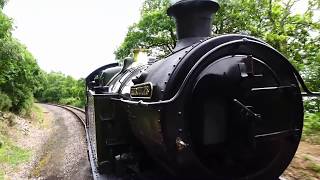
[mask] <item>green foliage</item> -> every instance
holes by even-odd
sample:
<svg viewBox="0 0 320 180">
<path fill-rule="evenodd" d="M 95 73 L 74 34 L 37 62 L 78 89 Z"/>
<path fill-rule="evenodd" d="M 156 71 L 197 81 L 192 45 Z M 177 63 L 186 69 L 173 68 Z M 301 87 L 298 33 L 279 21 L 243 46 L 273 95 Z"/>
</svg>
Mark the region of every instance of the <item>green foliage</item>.
<svg viewBox="0 0 320 180">
<path fill-rule="evenodd" d="M 1 10 L 0 8 L 0 40 L 1 39 L 8 37 L 10 34 L 11 29 L 12 31 L 12 22 Z M 0 6 L 1 8 L 1 0 L 0 2 Z"/>
<path fill-rule="evenodd" d="M 85 101 L 85 84 L 84 79 L 77 80 L 73 78 L 70 76 L 65 76 L 64 74 L 56 72 L 52 72 L 45 75 L 45 79 L 43 82 L 42 87 L 36 92 L 35 96 L 39 101 L 44 102 L 56 103 L 68 105 L 71 105 L 79 107 L 84 107 Z"/>
<path fill-rule="evenodd" d="M 304 102 L 304 106 L 307 112 L 310 113 L 315 113 L 320 112 L 320 99 L 318 98 L 307 98 L 309 99 L 305 99 Z"/>
<path fill-rule="evenodd" d="M 0 111 L 7 111 L 11 108 L 12 104 L 12 102 L 10 98 L 8 98 L 10 97 L 0 91 Z"/>
<path fill-rule="evenodd" d="M 0 9 L 2 9 L 6 3 L 8 1 L 6 0 L 0 0 Z"/>
<path fill-rule="evenodd" d="M 8 164 L 12 166 L 15 166 L 23 162 L 25 162 L 30 158 L 31 152 L 27 150 L 20 148 L 14 145 L 5 137 L 0 135 L 0 137 L 3 141 L 3 145 L 0 149 L 0 163 L 3 164 Z"/>
<path fill-rule="evenodd" d="M 320 144 L 320 113 L 319 111 L 316 113 L 308 113 L 310 112 L 305 113 L 304 127 L 303 132 L 303 136 L 302 136 L 305 141 L 315 144 Z"/>
<path fill-rule="evenodd" d="M 306 135 L 310 135 L 315 133 L 319 133 L 320 131 L 320 113 L 307 113 L 305 114 L 304 129 L 304 134 Z"/>
<path fill-rule="evenodd" d="M 320 164 L 318 164 L 314 162 L 313 162 L 309 164 L 308 167 L 310 169 L 316 173 L 320 174 Z"/>
<path fill-rule="evenodd" d="M 297 1 L 271 0 L 219 0 L 220 9 L 215 16 L 212 30 L 215 35 L 230 33 L 238 33 L 251 35 L 263 39 L 285 55 L 290 58 L 291 62 L 300 70 L 305 70 L 305 65 L 313 64 L 319 67 L 320 57 L 319 53 L 320 39 L 319 31 L 320 26 L 319 22 L 314 20 L 314 7 L 318 4 L 316 0 L 310 0 L 308 10 L 301 15 L 292 13 L 292 7 L 297 4 Z M 155 50 L 157 56 L 163 56 L 171 52 L 174 47 L 175 41 L 175 27 L 173 21 L 165 14 L 169 4 L 168 0 L 146 0 L 143 4 L 141 12 L 141 17 L 139 22 L 132 25 L 129 29 L 126 37 L 121 45 L 115 52 L 117 58 L 120 59 L 129 55 L 132 49 L 136 48 L 151 49 Z M 319 77 L 317 73 L 319 70 L 310 71 L 306 70 L 306 74 Z"/>
<path fill-rule="evenodd" d="M 225 0 L 220 0 L 221 9 L 218 11 L 213 24 L 213 31 L 215 34 L 236 33 L 246 34 L 261 38 L 277 49 L 283 54 L 288 57 L 298 70 L 303 71 L 308 64 L 313 63 L 319 63 L 320 61 L 318 54 L 320 53 L 319 47 L 320 43 L 319 39 L 320 35 L 320 23 L 314 20 L 314 13 L 313 9 L 315 0 L 310 1 L 309 7 L 305 13 L 301 14 L 296 14 L 292 13 L 292 8 L 296 5 L 298 1 L 288 0 L 290 1 L 276 0 Z"/>
<path fill-rule="evenodd" d="M 154 56 L 162 57 L 171 52 L 172 52 L 176 42 L 174 21 L 170 17 L 166 15 L 166 11 L 169 6 L 169 0 L 146 0 L 143 5 L 141 12 L 141 18 L 139 22 L 129 27 L 127 35 L 124 41 L 121 45 L 115 52 L 116 58 L 118 59 L 122 59 L 130 55 L 132 49 L 138 48 L 149 49 L 154 50 L 150 53 Z"/>
<path fill-rule="evenodd" d="M 33 101 L 33 94 L 39 86 L 43 78 L 42 72 L 33 56 L 27 50 L 27 49 L 16 40 L 11 38 L 12 39 L 0 39 L 0 67 L 1 71 L 0 78 L 0 90 L 2 91 L 10 97 L 12 102 L 12 111 L 24 114 L 28 113 L 32 105 Z"/>
<path fill-rule="evenodd" d="M 30 113 L 30 119 L 34 120 L 36 122 L 41 125 L 45 125 L 43 124 L 45 119 L 44 114 L 44 112 L 42 108 L 37 104 L 33 104 L 31 112 L 32 111 L 31 115 Z"/>
<path fill-rule="evenodd" d="M 14 39 L 11 34 L 13 27 L 11 19 L 6 16 L 0 8 L 0 71 L 0 91 L 4 94 L 10 98 L 10 102 L 5 98 L 7 105 L 11 104 L 9 110 L 15 112 L 23 114 L 28 114 L 32 106 L 33 100 L 33 95 L 37 90 L 43 78 L 42 72 L 37 63 L 35 59 L 25 46 L 21 44 L 18 40 Z M 0 7 L 1 9 L 6 1 L 4 0 L 0 0 Z"/>
</svg>

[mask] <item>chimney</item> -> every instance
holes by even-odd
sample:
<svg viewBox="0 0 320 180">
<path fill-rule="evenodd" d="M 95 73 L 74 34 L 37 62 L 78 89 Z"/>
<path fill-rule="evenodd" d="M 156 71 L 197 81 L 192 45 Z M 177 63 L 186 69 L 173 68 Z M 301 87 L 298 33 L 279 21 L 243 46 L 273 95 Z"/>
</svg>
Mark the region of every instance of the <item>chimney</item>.
<svg viewBox="0 0 320 180">
<path fill-rule="evenodd" d="M 212 17 L 215 12 L 219 9 L 219 5 L 216 1 L 212 0 L 180 0 L 175 3 L 168 8 L 167 14 L 175 18 L 177 31 L 177 37 L 178 41 L 174 51 L 176 51 L 192 44 L 200 40 L 211 36 L 212 21 Z"/>
</svg>

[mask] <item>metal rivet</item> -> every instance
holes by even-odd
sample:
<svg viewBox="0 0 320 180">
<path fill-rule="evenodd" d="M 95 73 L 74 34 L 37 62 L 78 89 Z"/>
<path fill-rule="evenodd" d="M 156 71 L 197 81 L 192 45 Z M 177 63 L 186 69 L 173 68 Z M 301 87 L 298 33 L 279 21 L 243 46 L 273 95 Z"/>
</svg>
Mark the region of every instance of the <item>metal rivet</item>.
<svg viewBox="0 0 320 180">
<path fill-rule="evenodd" d="M 168 73 L 168 76 L 172 75 L 170 74 L 172 73 Z"/>
<path fill-rule="evenodd" d="M 182 114 L 182 112 L 178 112 L 178 115 L 181 116 Z"/>
</svg>

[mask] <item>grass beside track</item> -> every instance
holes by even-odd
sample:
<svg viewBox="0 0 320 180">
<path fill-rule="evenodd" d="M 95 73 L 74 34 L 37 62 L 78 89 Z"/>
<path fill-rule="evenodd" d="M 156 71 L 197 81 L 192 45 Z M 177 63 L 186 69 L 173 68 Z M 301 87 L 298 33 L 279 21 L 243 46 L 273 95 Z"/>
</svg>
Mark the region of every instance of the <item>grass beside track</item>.
<svg viewBox="0 0 320 180">
<path fill-rule="evenodd" d="M 15 146 L 13 142 L 9 139 L 7 137 L 1 136 L 0 137 L 2 140 L 3 141 L 2 146 L 0 149 L 0 163 L 3 164 L 3 163 L 11 165 L 11 166 L 15 166 L 23 162 L 26 162 L 29 158 L 31 154 L 31 152 L 22 148 Z"/>
<path fill-rule="evenodd" d="M 16 146 L 16 139 L 9 134 L 21 134 L 21 130 L 19 131 L 16 125 L 20 119 L 16 116 L 11 113 L 0 112 L 0 180 L 5 179 L 8 171 L 12 172 L 16 170 L 18 165 L 22 163 L 28 162 L 32 155 L 32 151 L 22 147 Z M 26 118 L 34 125 L 44 128 L 47 126 L 44 120 L 44 114 L 40 106 L 35 103 L 32 108 L 32 112 Z"/>
<path fill-rule="evenodd" d="M 302 138 L 303 140 L 313 144 L 319 144 L 320 146 L 320 112 L 316 113 L 305 113 L 304 120 L 303 134 Z"/>
<path fill-rule="evenodd" d="M 33 120 L 34 120 L 40 124 L 42 124 L 44 121 L 44 116 L 42 108 L 37 104 L 34 104 L 32 108 L 32 112 L 30 116 L 32 117 L 29 117 Z"/>
<path fill-rule="evenodd" d="M 0 135 L 0 140 L 2 145 L 0 149 L 0 168 L 1 166 L 0 173 L 0 180 L 4 179 L 5 173 L 5 172 L 2 166 L 8 166 L 13 169 L 14 169 L 20 164 L 28 161 L 31 156 L 31 151 L 15 146 L 14 144 L 9 138 L 2 135 Z"/>
</svg>

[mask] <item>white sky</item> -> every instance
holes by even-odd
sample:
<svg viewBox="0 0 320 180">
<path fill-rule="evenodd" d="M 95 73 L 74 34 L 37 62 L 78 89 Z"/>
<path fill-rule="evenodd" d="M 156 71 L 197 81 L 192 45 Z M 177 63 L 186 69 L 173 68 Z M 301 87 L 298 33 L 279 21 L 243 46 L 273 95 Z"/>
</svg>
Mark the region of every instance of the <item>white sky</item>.
<svg viewBox="0 0 320 180">
<path fill-rule="evenodd" d="M 36 58 L 41 68 L 48 72 L 52 71 L 60 71 L 68 75 L 71 75 L 76 78 L 85 77 L 93 70 L 102 65 L 112 62 L 114 58 L 113 52 L 122 42 L 126 34 L 128 27 L 133 23 L 138 21 L 140 10 L 143 0 L 116 0 L 112 1 L 108 0 L 10 0 L 3 11 L 10 17 L 14 18 L 14 24 L 17 28 L 13 33 L 14 37 L 18 38 L 22 43 L 26 45 Z"/>
<path fill-rule="evenodd" d="M 13 18 L 16 29 L 13 33 L 14 37 L 18 38 L 22 43 L 26 45 L 36 58 L 41 68 L 48 72 L 53 71 L 60 71 L 76 78 L 85 77 L 93 70 L 114 60 L 114 55 L 113 53 L 123 40 L 126 34 L 128 27 L 133 23 L 138 21 L 140 10 L 143 0 L 42 0 L 10 0 L 5 7 L 4 11 L 8 16 Z M 293 9 L 297 12 L 303 12 L 308 0 L 300 0 L 299 5 Z"/>
</svg>

